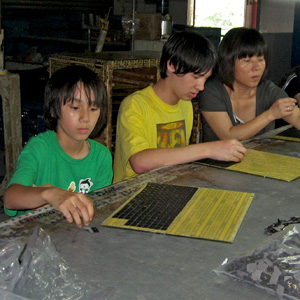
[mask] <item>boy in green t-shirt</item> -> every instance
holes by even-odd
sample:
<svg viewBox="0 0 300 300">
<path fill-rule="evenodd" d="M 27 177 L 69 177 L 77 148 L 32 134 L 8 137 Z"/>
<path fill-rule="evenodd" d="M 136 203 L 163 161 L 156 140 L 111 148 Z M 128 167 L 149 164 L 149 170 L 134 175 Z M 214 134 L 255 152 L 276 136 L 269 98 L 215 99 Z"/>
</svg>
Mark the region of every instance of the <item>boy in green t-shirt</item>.
<svg viewBox="0 0 300 300">
<path fill-rule="evenodd" d="M 49 130 L 30 139 L 19 156 L 17 168 L 10 181 L 4 195 L 5 211 L 11 218 L 42 207 L 49 204 L 64 214 L 68 222 L 75 222 L 78 226 L 82 226 L 81 217 L 85 225 L 89 225 L 94 215 L 94 206 L 91 200 L 87 197 L 88 193 L 111 184 L 112 176 L 112 159 L 110 151 L 104 146 L 91 139 L 97 136 L 106 119 L 105 106 L 107 95 L 104 84 L 94 72 L 86 67 L 76 66 L 69 66 L 56 71 L 49 80 L 45 89 L 45 120 Z"/>
</svg>

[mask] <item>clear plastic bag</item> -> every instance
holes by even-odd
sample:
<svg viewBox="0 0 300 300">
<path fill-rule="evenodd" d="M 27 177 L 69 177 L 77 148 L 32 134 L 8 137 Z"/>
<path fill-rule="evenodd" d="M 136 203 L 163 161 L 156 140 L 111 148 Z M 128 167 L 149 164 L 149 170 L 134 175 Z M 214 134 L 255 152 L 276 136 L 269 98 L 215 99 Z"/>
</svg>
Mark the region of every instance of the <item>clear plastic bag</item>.
<svg viewBox="0 0 300 300">
<path fill-rule="evenodd" d="M 271 294 L 280 298 L 296 300 L 300 298 L 300 225 L 288 225 L 285 230 L 274 234 L 268 238 L 257 247 L 244 255 L 230 260 L 225 260 L 223 264 L 213 271 L 221 276 L 226 276 L 236 280 L 243 281 L 260 288 Z"/>
<path fill-rule="evenodd" d="M 52 299 L 61 300 L 76 300 L 109 299 L 114 291 L 110 290 L 103 291 L 80 280 L 76 274 L 70 269 L 67 264 L 58 254 L 48 234 L 42 229 L 37 227 L 31 237 L 28 243 L 23 243 L 19 241 L 7 244 L 0 252 L 0 299 L 19 300 L 35 299 L 42 300 Z"/>
</svg>

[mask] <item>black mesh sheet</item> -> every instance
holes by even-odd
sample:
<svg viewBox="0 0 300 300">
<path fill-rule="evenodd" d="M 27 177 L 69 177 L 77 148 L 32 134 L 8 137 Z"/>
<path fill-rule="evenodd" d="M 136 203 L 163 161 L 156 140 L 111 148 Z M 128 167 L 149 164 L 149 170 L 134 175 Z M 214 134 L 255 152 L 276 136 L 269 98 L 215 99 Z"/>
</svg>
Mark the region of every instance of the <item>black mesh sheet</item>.
<svg viewBox="0 0 300 300">
<path fill-rule="evenodd" d="M 193 196 L 197 190 L 197 188 L 173 185 L 153 183 L 148 183 L 146 187 L 139 193 L 117 213 L 112 218 L 129 219 L 125 225 L 146 228 L 161 230 L 166 230 L 181 211 Z"/>
<path fill-rule="evenodd" d="M 299 138 L 300 140 L 300 130 L 299 130 L 294 127 L 292 127 L 288 129 L 276 135 L 278 135 L 279 136 L 288 137 Z"/>
</svg>

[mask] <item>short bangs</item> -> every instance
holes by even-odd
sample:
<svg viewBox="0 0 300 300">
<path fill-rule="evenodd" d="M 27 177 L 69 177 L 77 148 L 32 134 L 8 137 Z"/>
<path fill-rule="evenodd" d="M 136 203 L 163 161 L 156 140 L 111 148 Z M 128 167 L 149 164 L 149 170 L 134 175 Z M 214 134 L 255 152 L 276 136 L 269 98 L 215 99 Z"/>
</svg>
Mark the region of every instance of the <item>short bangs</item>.
<svg viewBox="0 0 300 300">
<path fill-rule="evenodd" d="M 216 61 L 216 57 L 215 50 L 211 48 L 213 46 L 204 39 L 203 39 L 201 44 L 196 43 L 187 45 L 184 43 L 178 46 L 178 51 L 170 57 L 170 62 L 175 68 L 175 74 L 185 74 L 189 73 L 200 74 L 209 72 L 210 70 L 214 68 Z"/>
</svg>

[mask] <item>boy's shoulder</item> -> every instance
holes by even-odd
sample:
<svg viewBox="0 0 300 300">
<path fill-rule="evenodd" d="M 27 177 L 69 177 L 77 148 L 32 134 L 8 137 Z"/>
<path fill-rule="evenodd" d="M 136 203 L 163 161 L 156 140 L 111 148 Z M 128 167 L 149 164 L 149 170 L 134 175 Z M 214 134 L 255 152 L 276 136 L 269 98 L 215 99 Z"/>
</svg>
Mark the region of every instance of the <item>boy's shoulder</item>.
<svg viewBox="0 0 300 300">
<path fill-rule="evenodd" d="M 91 139 L 88 139 L 89 142 L 91 146 L 92 152 L 93 150 L 93 155 L 110 156 L 111 158 L 111 153 L 109 149 L 105 146 L 99 142 Z"/>
<path fill-rule="evenodd" d="M 126 104 L 133 102 L 137 102 L 145 100 L 150 99 L 154 96 L 155 96 L 155 94 L 152 86 L 149 86 L 141 90 L 136 91 L 129 95 L 123 100 L 121 104 L 125 103 Z"/>
<path fill-rule="evenodd" d="M 106 146 L 99 142 L 95 140 L 89 138 L 88 140 L 91 146 L 96 149 L 99 150 L 105 151 L 109 151 L 109 150 Z"/>
<path fill-rule="evenodd" d="M 43 144 L 47 145 L 51 144 L 56 140 L 57 140 L 56 134 L 55 132 L 51 130 L 47 130 L 47 131 L 38 134 L 38 135 L 31 137 L 26 145 L 27 146 L 41 145 Z"/>
</svg>

